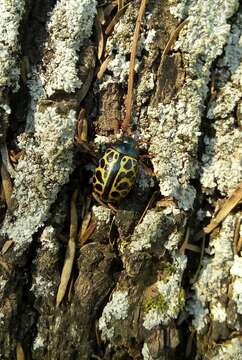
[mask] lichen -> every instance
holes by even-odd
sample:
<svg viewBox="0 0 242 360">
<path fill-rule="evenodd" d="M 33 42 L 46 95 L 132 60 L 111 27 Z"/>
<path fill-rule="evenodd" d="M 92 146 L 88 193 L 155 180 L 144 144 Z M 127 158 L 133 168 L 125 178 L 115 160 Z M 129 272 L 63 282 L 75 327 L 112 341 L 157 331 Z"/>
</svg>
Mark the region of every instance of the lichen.
<svg viewBox="0 0 242 360">
<path fill-rule="evenodd" d="M 140 119 L 141 131 L 141 137 L 145 134 L 150 136 L 150 144 L 149 151 L 155 155 L 152 159 L 155 172 L 160 185 L 161 195 L 175 197 L 181 209 L 187 210 L 192 208 L 196 194 L 195 188 L 190 184 L 190 180 L 198 175 L 197 152 L 198 144 L 201 134 L 200 129 L 204 109 L 203 105 L 207 95 L 207 86 L 210 80 L 211 65 L 216 58 L 222 54 L 223 48 L 229 38 L 230 26 L 227 21 L 236 11 L 238 7 L 238 1 L 234 0 L 225 3 L 219 0 L 211 2 L 210 6 L 200 0 L 186 4 L 189 18 L 188 24 L 181 32 L 175 48 L 182 50 L 184 65 L 186 72 L 186 79 L 184 84 L 177 94 L 176 98 L 168 104 L 159 103 L 148 107 L 147 114 L 151 120 L 148 130 L 146 116 Z"/>
<path fill-rule="evenodd" d="M 42 79 L 47 95 L 50 96 L 59 90 L 64 91 L 71 94 L 81 87 L 82 83 L 78 75 L 77 63 L 79 59 L 78 52 L 83 44 L 84 40 L 89 38 L 92 32 L 92 28 L 95 14 L 96 14 L 96 0 L 59 0 L 54 8 L 48 28 L 50 35 L 49 41 L 51 45 L 52 57 L 51 62 L 48 62 L 45 73 L 42 75 Z M 48 49 L 50 45 L 46 44 L 46 48 Z"/>
<path fill-rule="evenodd" d="M 100 330 L 102 334 L 102 338 L 106 340 L 111 340 L 114 334 L 114 328 L 110 324 L 115 320 L 125 320 L 128 315 L 129 304 L 128 299 L 128 291 L 124 291 L 118 290 L 112 294 L 112 298 L 109 302 L 105 307 L 102 314 L 101 318 L 99 320 L 99 330 Z"/>
<path fill-rule="evenodd" d="M 150 209 L 145 216 L 141 224 L 137 225 L 135 229 L 133 234 L 132 234 L 130 243 L 127 248 L 132 253 L 145 250 L 151 248 L 152 244 L 161 239 L 163 231 L 161 226 L 162 222 L 162 218 L 161 214 Z"/>
<path fill-rule="evenodd" d="M 39 108 L 34 117 L 35 127 L 35 132 L 34 136 L 29 136 L 22 134 L 19 138 L 19 146 L 24 150 L 24 154 L 17 164 L 13 196 L 18 203 L 18 208 L 13 212 L 16 219 L 13 223 L 11 213 L 6 217 L 2 231 L 7 237 L 14 240 L 15 244 L 15 250 L 24 249 L 32 240 L 32 236 L 44 222 L 47 218 L 51 204 L 55 201 L 60 187 L 68 181 L 70 172 L 72 169 L 72 150 L 76 119 L 76 114 L 74 110 L 69 110 L 64 114 L 59 113 L 57 108 L 51 106 L 44 109 Z"/>
<path fill-rule="evenodd" d="M 153 360 L 153 359 L 150 353 L 147 343 L 144 343 L 142 350 L 142 352 L 143 360 Z"/>
<path fill-rule="evenodd" d="M 156 326 L 161 324 L 166 325 L 173 319 L 177 318 L 180 311 L 184 306 L 185 302 L 185 293 L 183 288 L 181 288 L 181 281 L 183 272 L 186 266 L 186 257 L 173 252 L 173 264 L 175 272 L 163 280 L 158 281 L 152 286 L 156 291 L 156 297 L 146 299 L 145 304 L 145 313 L 144 317 L 143 326 L 148 330 L 150 330 Z"/>
<path fill-rule="evenodd" d="M 17 63 L 20 49 L 19 34 L 19 27 L 24 13 L 25 7 L 25 0 L 2 0 L 0 3 L 0 11 L 1 15 L 0 22 L 0 26 L 1 30 L 0 35 L 0 65 L 0 87 L 11 87 L 13 91 L 17 91 L 19 87 L 20 68 Z"/>
<path fill-rule="evenodd" d="M 214 349 L 215 355 L 210 357 L 211 360 L 222 360 L 220 359 L 227 360 L 237 360 L 241 359 L 242 355 L 242 345 L 241 338 L 239 337 L 235 337 L 228 341 L 222 343 Z"/>
<path fill-rule="evenodd" d="M 225 48 L 224 55 L 217 64 L 217 72 L 222 75 L 219 77 L 220 81 L 217 85 L 218 89 L 218 96 L 210 101 L 208 108 L 207 117 L 212 120 L 213 137 L 209 136 L 205 136 L 204 140 L 205 150 L 202 159 L 203 166 L 202 171 L 201 182 L 205 192 L 211 193 L 216 188 L 224 195 L 230 194 L 242 179 L 242 166 L 241 162 L 242 154 L 242 135 L 240 130 L 236 125 L 236 120 L 234 112 L 241 99 L 242 73 L 242 66 L 241 62 L 242 54 L 242 38 L 241 34 L 242 16 L 238 14 L 237 19 L 233 25 L 228 39 L 228 43 Z"/>
<path fill-rule="evenodd" d="M 233 250 L 232 246 L 233 238 L 234 218 L 230 214 L 224 221 L 220 232 L 212 240 L 211 238 L 207 251 L 210 255 L 204 256 L 202 263 L 202 269 L 199 278 L 193 287 L 195 292 L 194 297 L 186 304 L 188 312 L 194 316 L 192 323 L 198 333 L 201 333 L 209 321 L 208 315 L 211 311 L 213 316 L 217 319 L 226 318 L 226 314 L 222 313 L 225 306 L 222 299 L 227 296 L 228 287 L 230 273 L 230 269 L 233 264 Z M 226 278 L 227 280 L 227 286 L 225 286 Z"/>
</svg>

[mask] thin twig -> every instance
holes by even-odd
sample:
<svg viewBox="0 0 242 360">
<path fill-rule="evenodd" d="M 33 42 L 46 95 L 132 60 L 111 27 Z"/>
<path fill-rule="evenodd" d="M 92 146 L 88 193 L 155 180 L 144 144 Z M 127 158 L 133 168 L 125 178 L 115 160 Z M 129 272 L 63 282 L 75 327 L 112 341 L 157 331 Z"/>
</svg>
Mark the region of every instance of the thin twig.
<svg viewBox="0 0 242 360">
<path fill-rule="evenodd" d="M 97 74 L 97 79 L 100 80 L 104 74 L 107 68 L 110 61 L 110 57 L 108 56 L 103 62 L 100 66 L 98 71 Z"/>
<path fill-rule="evenodd" d="M 172 46 L 178 37 L 179 34 L 183 27 L 188 23 L 188 19 L 185 19 L 182 23 L 181 22 L 173 32 L 170 37 L 166 45 L 161 57 L 161 66 L 162 66 L 164 62 L 166 57 L 170 50 Z"/>
<path fill-rule="evenodd" d="M 68 244 L 67 246 L 65 260 L 64 265 L 62 271 L 61 278 L 57 294 L 56 301 L 56 306 L 58 307 L 63 299 L 65 295 L 68 283 L 69 282 L 73 266 L 75 254 L 76 244 L 75 242 L 77 234 L 78 224 L 77 210 L 76 207 L 77 191 L 75 191 L 72 196 L 71 204 L 70 229 L 70 234 Z"/>
<path fill-rule="evenodd" d="M 126 8 L 128 7 L 129 3 L 128 3 L 120 9 L 111 21 L 107 27 L 105 31 L 105 35 L 110 35 L 110 34 L 112 31 L 115 25 L 116 25 L 120 18 L 123 14 Z"/>
<path fill-rule="evenodd" d="M 122 127 L 124 133 L 130 134 L 131 132 L 130 126 L 130 122 L 132 110 L 132 106 L 133 102 L 132 99 L 133 95 L 134 77 L 134 72 L 138 43 L 140 33 L 141 23 L 148 0 L 141 0 L 141 4 L 139 10 L 139 11 L 136 22 L 134 33 L 132 46 L 131 53 L 129 68 L 128 88 L 127 95 L 126 110 L 126 114 Z"/>
</svg>

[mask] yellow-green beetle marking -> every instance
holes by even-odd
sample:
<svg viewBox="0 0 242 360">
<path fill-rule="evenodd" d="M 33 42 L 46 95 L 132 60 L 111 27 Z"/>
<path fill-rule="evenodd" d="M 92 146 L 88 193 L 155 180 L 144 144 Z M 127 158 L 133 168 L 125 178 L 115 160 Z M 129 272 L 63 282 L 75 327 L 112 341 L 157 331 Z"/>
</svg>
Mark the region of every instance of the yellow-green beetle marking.
<svg viewBox="0 0 242 360">
<path fill-rule="evenodd" d="M 121 199 L 125 198 L 135 183 L 138 166 L 138 151 L 135 146 L 133 139 L 128 137 L 116 143 L 107 149 L 100 161 L 93 177 L 93 193 L 95 197 L 106 203 L 118 203 Z"/>
</svg>

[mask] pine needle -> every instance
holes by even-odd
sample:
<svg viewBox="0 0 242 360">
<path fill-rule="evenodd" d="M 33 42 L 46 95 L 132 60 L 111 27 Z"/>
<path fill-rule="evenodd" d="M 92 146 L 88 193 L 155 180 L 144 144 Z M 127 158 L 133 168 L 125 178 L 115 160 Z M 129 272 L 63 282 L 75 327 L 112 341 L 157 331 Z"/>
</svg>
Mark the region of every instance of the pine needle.
<svg viewBox="0 0 242 360">
<path fill-rule="evenodd" d="M 68 283 L 69 282 L 73 266 L 75 254 L 76 246 L 75 240 L 76 240 L 78 224 L 77 211 L 76 207 L 77 191 L 75 191 L 72 196 L 71 205 L 71 213 L 70 220 L 71 218 L 70 230 L 70 234 L 68 244 L 67 246 L 65 260 L 64 265 L 62 271 L 60 283 L 58 289 L 56 300 L 56 307 L 58 307 L 63 299 L 65 295 Z"/>
<path fill-rule="evenodd" d="M 216 215 L 212 220 L 207 226 L 203 228 L 204 233 L 207 234 L 211 233 L 216 227 L 220 225 L 220 223 L 224 220 L 237 204 L 241 201 L 242 197 L 242 182 L 241 182 L 231 195 L 224 203 L 221 208 Z"/>
<path fill-rule="evenodd" d="M 127 97 L 126 110 L 126 114 L 122 127 L 124 133 L 130 134 L 131 132 L 130 126 L 130 122 L 132 110 L 132 103 L 134 80 L 134 72 L 136 57 L 137 50 L 138 46 L 138 42 L 140 33 L 141 23 L 148 0 L 141 0 L 141 3 L 139 11 L 136 22 L 134 33 L 132 46 L 131 53 L 129 68 L 128 88 Z"/>
</svg>

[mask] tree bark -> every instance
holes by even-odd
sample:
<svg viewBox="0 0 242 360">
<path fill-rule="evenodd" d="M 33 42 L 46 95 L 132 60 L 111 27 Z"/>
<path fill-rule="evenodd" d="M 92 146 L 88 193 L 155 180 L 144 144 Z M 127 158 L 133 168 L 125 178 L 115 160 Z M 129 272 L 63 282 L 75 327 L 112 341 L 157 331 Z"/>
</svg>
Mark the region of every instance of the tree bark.
<svg viewBox="0 0 242 360">
<path fill-rule="evenodd" d="M 135 359 L 239 359 L 242 355 L 242 294 L 241 187 L 241 114 L 241 8 L 238 0 L 192 0 L 148 1 L 142 22 L 136 62 L 131 123 L 132 135 L 139 149 L 139 170 L 135 186 L 124 200 L 116 205 L 117 210 L 98 204 L 92 197 L 91 179 L 98 159 L 110 144 L 122 137 L 122 125 L 125 117 L 130 53 L 140 1 L 129 2 L 120 10 L 123 2 L 97 2 L 93 0 L 50 0 L 46 1 L 2 0 L 0 4 L 1 21 L 0 50 L 0 130 L 2 194 L 1 198 L 0 277 L 0 359 L 52 359 L 103 359 L 108 360 Z M 202 232 L 233 192 L 238 198 L 238 203 L 212 232 Z M 68 285 L 63 299 L 55 301 L 63 272 L 68 267 Z M 118 20 L 111 32 L 110 25 L 115 15 Z M 70 202 L 75 191 L 77 195 L 75 202 Z M 66 252 L 71 239 L 72 251 Z M 73 205 L 78 217 L 73 218 Z M 70 252 L 75 260 L 67 259 Z M 78 234 L 73 230 L 77 224 Z"/>
</svg>

